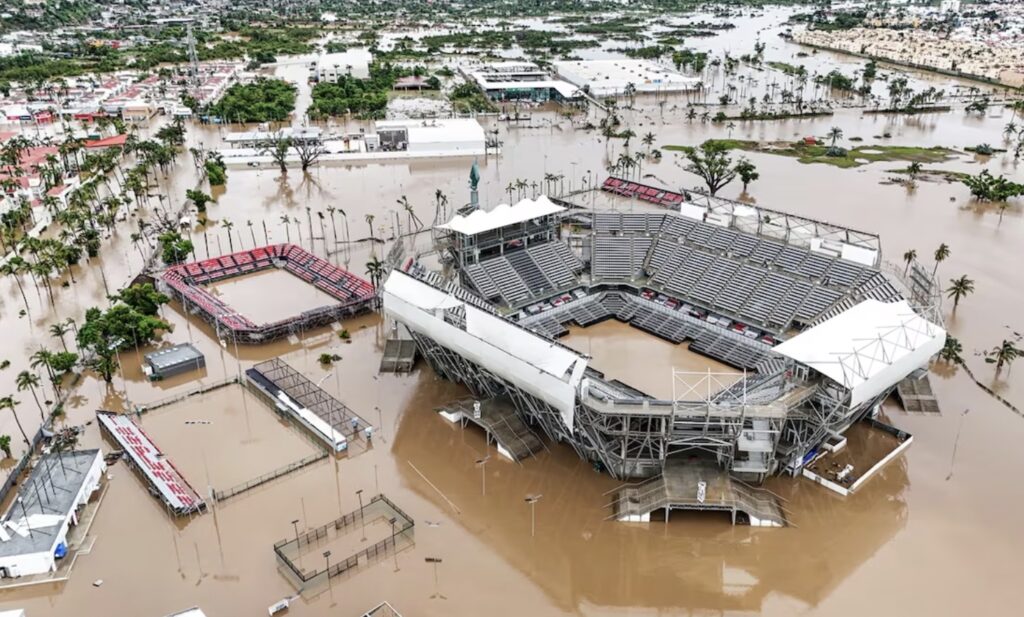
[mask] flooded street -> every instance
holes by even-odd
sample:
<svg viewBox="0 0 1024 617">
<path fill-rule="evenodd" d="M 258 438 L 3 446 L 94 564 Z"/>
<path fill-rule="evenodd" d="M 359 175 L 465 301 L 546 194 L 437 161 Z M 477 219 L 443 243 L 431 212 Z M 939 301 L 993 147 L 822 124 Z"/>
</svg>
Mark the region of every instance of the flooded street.
<svg viewBox="0 0 1024 617">
<path fill-rule="evenodd" d="M 383 493 L 416 520 L 415 545 L 378 562 L 333 579 L 316 596 L 292 605 L 295 616 L 358 615 L 385 599 L 406 615 L 653 615 L 700 614 L 920 615 L 1017 614 L 1024 539 L 1021 531 L 1024 419 L 983 392 L 960 370 L 938 365 L 931 377 L 943 414 L 906 414 L 891 400 L 884 411 L 891 423 L 915 436 L 912 447 L 849 498 L 840 497 L 804 479 L 772 478 L 767 486 L 785 498 L 793 526 L 783 529 L 732 527 L 725 516 L 674 513 L 669 523 L 627 524 L 609 521 L 608 494 L 619 483 L 587 465 L 565 444 L 546 443 L 548 450 L 519 464 L 495 456 L 485 467 L 486 495 L 477 461 L 491 452 L 482 432 L 447 423 L 435 408 L 468 393 L 437 376 L 421 361 L 409 375 L 377 374 L 387 326 L 377 314 L 343 321 L 349 343 L 325 327 L 259 346 L 220 345 L 213 327 L 171 302 L 160 315 L 174 326 L 163 341 L 194 343 L 206 356 L 206 370 L 150 383 L 138 368 L 148 347 L 121 353 L 122 372 L 108 385 L 89 370 L 81 374 L 65 407 L 67 425 L 88 425 L 79 445 L 111 449 L 96 429 L 95 410 L 143 407 L 238 375 L 257 362 L 279 356 L 378 428 L 370 448 L 319 461 L 226 501 L 193 519 L 172 520 L 123 461 L 110 467 L 111 482 L 94 524 L 95 548 L 78 558 L 68 583 L 0 592 L 0 608 L 24 607 L 30 617 L 123 615 L 157 617 L 198 604 L 211 617 L 264 614 L 268 605 L 295 592 L 274 561 L 273 543 L 321 525 L 359 507 L 359 498 Z M 745 193 L 736 181 L 718 195 L 879 234 L 886 259 L 901 267 L 904 252 L 914 248 L 926 264 L 941 242 L 952 252 L 936 269 L 941 282 L 965 274 L 975 281 L 976 293 L 944 312 L 947 329 L 963 343 L 965 361 L 981 381 L 1018 406 L 1024 406 L 1024 370 L 996 372 L 980 354 L 1023 329 L 1024 270 L 1018 266 L 1024 235 L 1021 208 L 1012 206 L 1003 216 L 973 201 L 964 185 L 921 180 L 912 188 L 886 182 L 903 163 L 876 162 L 848 170 L 765 153 L 746 153 L 761 174 Z M 319 165 L 308 173 L 235 167 L 208 210 L 209 223 L 189 229 L 198 259 L 270 243 L 293 242 L 365 278 L 367 261 L 387 249 L 367 240 L 407 233 L 414 225 L 398 201 L 404 197 L 428 228 L 439 214 L 438 190 L 449 198 L 448 213 L 467 202 L 470 158 L 357 165 Z M 945 146 L 962 153 L 930 168 L 975 173 L 984 168 L 1022 183 L 1024 170 L 1007 152 L 980 158 L 961 149 L 981 143 L 999 144 L 1010 112 L 994 117 L 950 113 L 887 117 L 844 108 L 831 117 L 724 125 L 687 120 L 685 95 L 672 95 L 664 106 L 643 97 L 620 115 L 638 136 L 654 132 L 655 147 L 698 144 L 711 137 L 788 142 L 837 127 L 866 145 Z M 261 400 L 232 385 L 148 412 L 140 423 L 200 494 L 246 481 L 316 451 Z M 486 130 L 497 128 L 503 153 L 480 159 L 480 199 L 485 208 L 517 200 L 516 179 L 588 208 L 640 208 L 637 204 L 584 189 L 600 185 L 624 144 L 578 128 L 553 111 L 533 111 L 524 127 L 481 117 Z M 8 369 L 0 371 L 0 394 L 15 394 L 18 415 L 30 436 L 41 422 L 30 392 L 17 390 L 15 379 L 35 350 L 62 348 L 48 327 L 69 317 L 77 320 L 142 271 L 146 240 L 133 242 L 134 220 L 117 226 L 97 257 L 74 268 L 76 283 L 54 284 L 55 306 L 23 276 L 29 314 L 13 277 L 0 278 L 0 311 Z M 733 371 L 612 319 L 587 329 L 574 328 L 562 342 L 595 357 L 594 367 L 655 396 L 672 396 L 671 369 Z M 258 323 L 324 304 L 326 295 L 281 271 L 237 278 L 214 287 L 223 298 Z M 185 151 L 139 216 L 181 204 L 198 179 L 190 155 Z M 648 157 L 640 172 L 647 182 L 675 188 L 697 186 L 681 155 L 666 150 L 660 163 Z M 216 147 L 230 127 L 188 125 L 188 146 Z M 527 494 L 543 494 L 536 507 L 536 536 L 532 537 Z M 20 436 L 11 413 L 0 416 L 0 432 Z M 275 69 L 295 80 L 307 69 L 295 62 Z M 774 38 L 768 52 L 787 58 L 792 46 Z M 440 558 L 438 600 L 429 557 Z M 334 549 L 344 554 L 359 537 L 349 535 Z M 324 353 L 341 357 L 329 367 L 318 362 Z M 747 43 L 739 29 L 729 34 L 739 47 Z M 545 183 L 546 173 L 562 176 L 554 185 Z M 648 151 L 636 138 L 630 151 Z M 303 559 L 318 560 L 326 545 Z"/>
</svg>

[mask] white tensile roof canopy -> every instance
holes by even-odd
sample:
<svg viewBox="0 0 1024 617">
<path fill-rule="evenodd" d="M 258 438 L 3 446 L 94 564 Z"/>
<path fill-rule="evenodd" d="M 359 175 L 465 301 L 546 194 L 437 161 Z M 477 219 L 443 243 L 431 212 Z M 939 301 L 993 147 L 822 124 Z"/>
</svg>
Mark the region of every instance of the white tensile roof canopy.
<svg viewBox="0 0 1024 617">
<path fill-rule="evenodd" d="M 774 351 L 810 367 L 840 384 L 851 391 L 851 405 L 857 405 L 883 392 L 923 365 L 944 346 L 946 335 L 944 329 L 915 313 L 906 301 L 887 303 L 869 299 L 775 347 Z"/>
<path fill-rule="evenodd" d="M 477 210 L 466 216 L 456 216 L 449 222 L 438 227 L 458 232 L 465 235 L 473 235 L 564 211 L 566 209 L 553 203 L 545 196 L 541 195 L 535 200 L 525 199 L 514 205 L 502 204 L 489 211 Z"/>
</svg>

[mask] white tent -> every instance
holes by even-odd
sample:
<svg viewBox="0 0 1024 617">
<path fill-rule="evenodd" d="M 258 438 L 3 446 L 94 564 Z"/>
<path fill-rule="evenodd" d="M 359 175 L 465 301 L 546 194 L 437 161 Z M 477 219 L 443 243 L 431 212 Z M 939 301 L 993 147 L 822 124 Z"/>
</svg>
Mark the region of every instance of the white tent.
<svg viewBox="0 0 1024 617">
<path fill-rule="evenodd" d="M 887 390 L 918 368 L 924 366 L 944 345 L 947 332 L 914 312 L 906 301 L 887 303 L 869 299 L 775 347 L 774 351 L 810 367 L 840 384 L 851 391 L 851 405 L 855 406 Z"/>
<path fill-rule="evenodd" d="M 448 229 L 466 235 L 473 235 L 564 211 L 566 209 L 553 203 L 545 196 L 541 195 L 535 200 L 525 199 L 514 205 L 502 204 L 489 211 L 477 210 L 466 216 L 456 216 L 449 222 L 438 227 Z"/>
</svg>

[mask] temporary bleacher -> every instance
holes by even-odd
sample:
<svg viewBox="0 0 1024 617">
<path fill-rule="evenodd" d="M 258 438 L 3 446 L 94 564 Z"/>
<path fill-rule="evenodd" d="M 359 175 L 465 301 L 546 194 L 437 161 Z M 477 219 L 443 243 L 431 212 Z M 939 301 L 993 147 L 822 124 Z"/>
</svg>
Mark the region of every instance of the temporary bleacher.
<svg viewBox="0 0 1024 617">
<path fill-rule="evenodd" d="M 238 252 L 214 258 L 171 266 L 159 277 L 163 284 L 185 304 L 187 310 L 199 313 L 219 330 L 226 327 L 227 333 L 242 342 L 261 342 L 297 327 L 311 327 L 324 324 L 331 315 L 350 314 L 368 309 L 375 295 L 375 291 L 369 282 L 295 245 L 289 244 L 277 244 Z M 269 324 L 256 324 L 225 303 L 206 288 L 208 284 L 272 268 L 279 267 L 315 286 L 333 298 L 338 303 Z"/>
<path fill-rule="evenodd" d="M 684 201 L 684 195 L 668 190 L 614 177 L 608 177 L 601 187 L 604 191 L 627 197 L 636 198 L 657 205 L 668 207 L 676 207 Z"/>
</svg>

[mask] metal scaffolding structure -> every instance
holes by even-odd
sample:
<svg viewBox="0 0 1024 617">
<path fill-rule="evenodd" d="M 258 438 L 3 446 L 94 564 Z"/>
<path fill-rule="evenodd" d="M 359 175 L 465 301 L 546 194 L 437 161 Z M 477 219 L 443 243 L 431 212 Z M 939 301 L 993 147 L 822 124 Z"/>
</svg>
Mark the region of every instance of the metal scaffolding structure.
<svg viewBox="0 0 1024 617">
<path fill-rule="evenodd" d="M 699 229 L 686 241 L 707 255 L 703 263 L 743 264 L 734 252 L 766 239 L 794 247 L 788 254 L 808 262 L 807 271 L 766 259 L 755 263 L 774 280 L 804 281 L 801 289 L 830 288 L 834 293 L 803 320 L 806 333 L 863 302 L 888 303 L 902 291 L 910 302 L 901 306 L 927 317 L 924 308 L 937 306 L 937 284 L 922 268 L 912 262 L 894 289 L 885 282 L 896 278 L 887 267 L 883 274 L 880 243 L 875 235 L 762 208 L 699 195 L 688 195 L 686 206 L 703 210 L 703 220 L 679 213 L 592 215 L 593 237 L 611 238 L 603 272 L 589 259 L 590 271 L 578 275 L 576 289 L 525 307 L 499 309 L 432 272 L 412 257 L 384 284 L 384 308 L 390 317 L 406 326 L 420 353 L 439 377 L 465 385 L 477 398 L 507 397 L 525 421 L 553 441 L 567 443 L 583 458 L 617 478 L 650 478 L 662 474 L 667 462 L 693 458 L 713 463 L 736 478 L 757 483 L 776 473 L 798 474 L 826 441 L 839 438 L 853 423 L 874 412 L 894 386 L 885 374 L 861 390 L 806 362 L 775 352 L 773 345 L 794 333 L 751 334 L 749 325 L 734 329 L 708 319 L 708 312 L 729 316 L 729 311 L 715 303 L 726 296 L 720 275 L 704 309 L 693 299 L 673 296 L 672 285 L 654 285 L 643 273 L 656 261 L 663 264 L 683 242 L 684 229 Z M 672 342 L 693 341 L 691 348 L 745 370 L 740 373 L 673 373 L 673 398 L 661 401 L 585 366 L 591 359 L 570 349 L 575 368 L 552 380 L 544 359 L 530 352 L 566 332 L 565 324 L 585 326 L 613 317 Z M 481 238 L 448 238 L 434 249 L 448 258 L 443 262 L 461 265 L 477 263 L 482 245 L 507 253 L 510 239 L 523 237 L 523 222 L 481 230 Z M 911 372 L 933 346 L 937 330 L 929 330 L 930 339 L 924 352 L 910 339 L 888 340 L 872 358 L 880 367 L 866 371 L 874 378 L 886 365 Z M 532 238 L 557 243 L 558 217 L 528 221 Z M 615 265 L 625 243 L 642 251 L 635 268 Z M 832 265 L 849 273 L 843 285 L 822 275 Z M 687 288 L 701 289 L 703 273 L 714 271 L 706 265 L 693 273 Z M 721 244 L 710 241 L 720 227 L 732 234 Z M 894 350 L 916 352 L 899 364 L 894 364 Z M 494 318 L 505 321 L 500 329 L 485 323 Z M 828 353 L 850 353 L 850 347 L 836 347 Z M 882 335 L 887 324 L 868 324 Z M 775 302 L 783 296 L 765 296 L 760 302 Z M 737 323 L 736 316 L 719 318 L 727 324 Z M 488 319 L 473 316 L 488 310 Z M 873 296 L 883 286 L 882 299 Z"/>
</svg>

